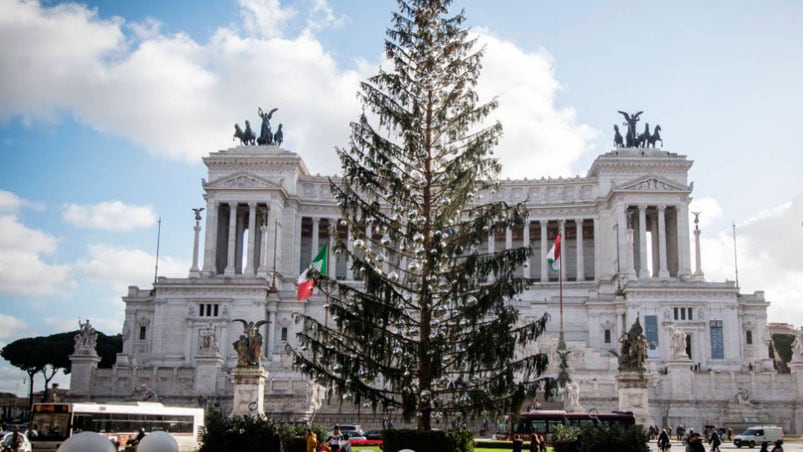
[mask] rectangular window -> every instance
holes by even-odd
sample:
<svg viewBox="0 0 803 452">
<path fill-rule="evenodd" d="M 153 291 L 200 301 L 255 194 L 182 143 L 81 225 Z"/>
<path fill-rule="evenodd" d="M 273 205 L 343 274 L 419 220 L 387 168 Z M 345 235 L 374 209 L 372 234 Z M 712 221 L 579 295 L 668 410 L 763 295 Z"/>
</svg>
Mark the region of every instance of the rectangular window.
<svg viewBox="0 0 803 452">
<path fill-rule="evenodd" d="M 604 329 L 604 343 L 609 344 L 611 343 L 611 331 L 610 329 L 606 329 L 605 331 Z"/>
<path fill-rule="evenodd" d="M 281 341 L 286 343 L 288 335 L 288 331 L 287 327 L 283 327 L 281 330 Z"/>
<path fill-rule="evenodd" d="M 204 317 L 219 317 L 219 304 L 211 304 L 200 303 L 199 306 L 199 316 Z"/>
<path fill-rule="evenodd" d="M 145 340 L 146 338 L 146 326 L 140 326 L 139 333 L 139 340 Z"/>
<path fill-rule="evenodd" d="M 710 332 L 711 354 L 712 359 L 724 359 L 724 345 L 723 324 L 722 320 L 710 320 Z"/>
<path fill-rule="evenodd" d="M 751 330 L 747 330 L 746 333 L 746 338 L 745 338 L 747 346 L 748 345 L 752 345 L 753 343 L 752 332 Z"/>
<path fill-rule="evenodd" d="M 692 308 L 686 308 L 688 312 L 687 316 L 688 318 L 688 320 L 693 320 L 692 311 L 693 313 Z"/>
<path fill-rule="evenodd" d="M 679 320 L 679 308 L 675 307 L 674 309 L 673 307 L 674 315 L 674 320 Z"/>
<path fill-rule="evenodd" d="M 681 308 L 680 311 L 681 316 L 681 320 L 686 320 L 686 309 Z"/>
</svg>

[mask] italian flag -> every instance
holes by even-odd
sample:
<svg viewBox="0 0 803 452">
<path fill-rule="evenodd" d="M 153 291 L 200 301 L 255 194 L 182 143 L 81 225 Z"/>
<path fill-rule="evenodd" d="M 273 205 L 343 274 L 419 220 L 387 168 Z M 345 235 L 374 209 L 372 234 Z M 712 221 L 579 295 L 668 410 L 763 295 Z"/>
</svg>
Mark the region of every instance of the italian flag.
<svg viewBox="0 0 803 452">
<path fill-rule="evenodd" d="M 547 262 L 552 270 L 553 272 L 557 273 L 560 268 L 561 242 L 561 237 L 559 233 L 556 237 L 553 245 L 547 254 Z"/>
<path fill-rule="evenodd" d="M 314 269 L 318 274 L 325 275 L 327 274 L 328 262 L 328 244 L 325 244 L 319 251 L 308 268 L 301 273 L 298 280 L 298 285 L 297 300 L 304 300 L 312 296 L 314 292 L 315 279 L 309 276 L 309 272 Z"/>
</svg>

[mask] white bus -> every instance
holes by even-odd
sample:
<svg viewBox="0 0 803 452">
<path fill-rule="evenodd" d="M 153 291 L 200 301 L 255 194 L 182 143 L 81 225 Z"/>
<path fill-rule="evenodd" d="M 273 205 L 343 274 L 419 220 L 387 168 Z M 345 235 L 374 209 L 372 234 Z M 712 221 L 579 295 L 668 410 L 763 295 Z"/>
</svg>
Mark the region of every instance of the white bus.
<svg viewBox="0 0 803 452">
<path fill-rule="evenodd" d="M 133 439 L 141 428 L 145 429 L 146 434 L 153 431 L 164 431 L 173 435 L 179 446 L 179 451 L 194 451 L 199 449 L 204 427 L 204 410 L 200 408 L 166 406 L 160 403 L 147 402 L 115 403 L 40 403 L 34 404 L 29 428 L 37 433 L 28 435 L 34 452 L 54 451 L 58 449 L 59 445 L 72 435 L 84 431 L 93 431 L 107 436 L 120 450 L 124 450 L 128 440 Z"/>
</svg>

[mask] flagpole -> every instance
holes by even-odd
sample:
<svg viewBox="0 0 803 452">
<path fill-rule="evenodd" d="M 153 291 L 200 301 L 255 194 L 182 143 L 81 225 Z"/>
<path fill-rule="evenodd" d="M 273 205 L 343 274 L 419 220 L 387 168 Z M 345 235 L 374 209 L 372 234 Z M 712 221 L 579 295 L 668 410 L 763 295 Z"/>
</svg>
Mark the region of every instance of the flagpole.
<svg viewBox="0 0 803 452">
<path fill-rule="evenodd" d="M 153 280 L 154 285 L 156 284 L 158 277 L 158 266 L 159 256 L 160 240 L 161 222 L 161 218 L 159 218 L 158 221 L 157 237 L 156 252 L 155 266 L 154 275 L 154 282 Z"/>
</svg>

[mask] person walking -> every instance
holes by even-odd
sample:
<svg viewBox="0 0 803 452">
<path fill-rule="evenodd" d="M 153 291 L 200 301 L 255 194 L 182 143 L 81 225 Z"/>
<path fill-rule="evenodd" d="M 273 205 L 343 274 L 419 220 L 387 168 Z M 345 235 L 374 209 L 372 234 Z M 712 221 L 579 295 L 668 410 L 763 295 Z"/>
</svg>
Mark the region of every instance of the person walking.
<svg viewBox="0 0 803 452">
<path fill-rule="evenodd" d="M 306 431 L 306 452 L 317 452 L 318 441 L 317 440 L 317 436 L 309 427 Z"/>
<path fill-rule="evenodd" d="M 716 431 L 712 431 L 711 434 L 710 438 L 711 448 L 711 452 L 719 452 L 719 447 L 721 444 L 721 440 L 719 435 Z"/>
<path fill-rule="evenodd" d="M 697 433 L 690 433 L 686 449 L 688 452 L 705 452 L 705 447 L 702 442 L 702 437 Z"/>
<path fill-rule="evenodd" d="M 666 430 L 662 430 L 659 435 L 658 438 L 657 444 L 659 448 L 661 451 L 665 451 L 670 447 L 671 447 L 669 435 Z"/>
</svg>

